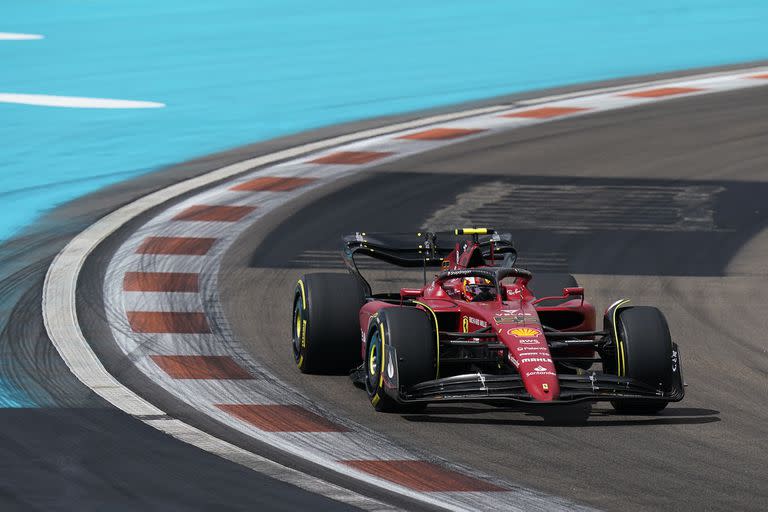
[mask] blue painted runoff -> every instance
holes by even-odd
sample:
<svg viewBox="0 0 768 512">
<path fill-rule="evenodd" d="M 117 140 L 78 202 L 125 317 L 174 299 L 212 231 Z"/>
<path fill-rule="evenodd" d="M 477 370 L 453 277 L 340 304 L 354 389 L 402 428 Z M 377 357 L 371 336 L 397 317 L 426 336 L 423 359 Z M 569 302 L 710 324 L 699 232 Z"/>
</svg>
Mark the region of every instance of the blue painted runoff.
<svg viewBox="0 0 768 512">
<path fill-rule="evenodd" d="M 0 408 L 19 408 L 34 407 L 38 405 L 34 402 L 22 391 L 15 386 L 8 383 L 0 377 Z"/>
<path fill-rule="evenodd" d="M 764 0 L 684 0 L 604 1 L 541 0 L 523 3 L 506 0 L 395 0 L 384 2 L 354 2 L 347 0 L 101 0 L 4 0 L 0 9 L 0 32 L 42 34 L 43 40 L 0 40 L 0 94 L 58 95 L 162 102 L 168 106 L 159 109 L 109 110 L 32 106 L 0 102 L 0 197 L 3 201 L 0 240 L 11 236 L 48 209 L 109 184 L 197 156 L 324 125 L 529 90 L 618 77 L 768 58 L 768 3 Z"/>
<path fill-rule="evenodd" d="M 0 222 L 0 239 L 7 238 L 47 209 L 111 183 L 196 156 L 323 125 L 528 90 L 594 80 L 768 58 L 768 3 L 763 0 L 646 0 L 642 2 L 546 0 L 534 2 L 436 0 L 375 2 L 287 0 L 164 0 L 108 0 L 95 3 L 90 0 L 4 0 L 0 17 L 0 32 L 43 34 L 44 40 L 0 41 L 0 93 L 60 95 L 154 101 L 167 104 L 166 109 L 104 110 L 0 104 L 0 195 L 5 206 Z"/>
</svg>

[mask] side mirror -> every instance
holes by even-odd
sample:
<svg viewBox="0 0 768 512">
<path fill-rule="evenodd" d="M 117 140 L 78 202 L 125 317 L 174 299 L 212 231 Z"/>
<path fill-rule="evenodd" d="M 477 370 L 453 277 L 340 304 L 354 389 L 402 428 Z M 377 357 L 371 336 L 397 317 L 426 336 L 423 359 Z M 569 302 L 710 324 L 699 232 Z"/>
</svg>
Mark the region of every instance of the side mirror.
<svg viewBox="0 0 768 512">
<path fill-rule="evenodd" d="M 583 297 L 584 295 L 584 288 L 582 287 L 568 287 L 563 289 L 563 295 L 567 297 L 574 296 L 579 296 Z"/>
</svg>

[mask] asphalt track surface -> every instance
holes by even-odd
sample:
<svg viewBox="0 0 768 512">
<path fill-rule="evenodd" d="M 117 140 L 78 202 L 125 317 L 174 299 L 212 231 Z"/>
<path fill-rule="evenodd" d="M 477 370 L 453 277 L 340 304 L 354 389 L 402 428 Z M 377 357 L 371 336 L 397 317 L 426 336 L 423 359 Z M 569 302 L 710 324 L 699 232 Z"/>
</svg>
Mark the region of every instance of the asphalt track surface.
<svg viewBox="0 0 768 512">
<path fill-rule="evenodd" d="M 407 446 L 414 446 L 527 486 L 610 510 L 669 509 L 764 509 L 768 503 L 765 437 L 768 433 L 766 331 L 768 230 L 768 150 L 768 89 L 758 88 L 574 118 L 478 139 L 380 166 L 294 202 L 244 234 L 225 258 L 221 278 L 225 312 L 239 338 L 284 381 L 355 420 L 383 432 Z M 289 346 L 290 306 L 295 281 L 304 271 L 342 270 L 336 255 L 341 234 L 358 231 L 411 231 L 424 225 L 438 211 L 449 219 L 470 217 L 479 225 L 490 222 L 513 231 L 524 264 L 535 270 L 574 273 L 600 311 L 616 299 L 629 295 L 635 304 L 657 305 L 668 317 L 674 340 L 680 345 L 688 395 L 656 417 L 615 415 L 607 404 L 567 409 L 534 411 L 434 405 L 419 415 L 375 414 L 363 393 L 342 376 L 306 376 L 295 370 Z M 398 287 L 406 273 L 375 270 L 374 290 Z M 478 203 L 476 208 L 459 207 L 469 199 Z"/>
<path fill-rule="evenodd" d="M 256 504 L 266 510 L 292 511 L 320 507 L 324 510 L 356 510 L 350 507 L 265 476 L 174 439 L 112 407 L 73 377 L 48 340 L 40 316 L 40 296 L 43 276 L 53 249 L 60 246 L 61 239 L 76 234 L 56 223 L 56 227 L 46 226 L 34 237 L 18 239 L 7 250 L 6 268 L 19 267 L 4 276 L 4 303 L 14 304 L 2 332 L 3 367 L 5 377 L 29 394 L 38 407 L 0 408 L 0 511 L 101 510 L 253 510 Z M 70 219 L 69 228 L 76 229 L 80 223 Z"/>
<path fill-rule="evenodd" d="M 379 427 L 406 443 L 427 447 L 454 459 L 465 459 L 519 482 L 613 508 L 633 503 L 670 507 L 670 495 L 685 496 L 679 503 L 690 508 L 705 502 L 713 509 L 733 505 L 756 508 L 767 499 L 759 483 L 766 454 L 759 441 L 764 437 L 765 351 L 763 344 L 765 294 L 760 288 L 766 272 L 764 237 L 756 236 L 763 227 L 763 214 L 745 215 L 743 199 L 762 199 L 760 171 L 765 165 L 760 119 L 765 117 L 765 96 L 754 91 L 679 101 L 655 109 L 641 109 L 562 122 L 511 134 L 504 147 L 517 140 L 514 160 L 501 158 L 499 148 L 473 152 L 492 139 L 443 151 L 446 162 L 435 161 L 436 154 L 390 166 L 307 197 L 276 212 L 257 232 L 249 232 L 229 259 L 225 293 L 232 292 L 229 311 L 255 349 L 284 379 L 362 422 Z M 456 193 L 485 173 L 508 179 L 524 175 L 574 183 L 578 177 L 613 178 L 631 174 L 634 160 L 635 172 L 675 180 L 726 180 L 737 194 L 721 220 L 738 228 L 696 253 L 701 270 L 688 271 L 693 241 L 674 242 L 648 261 L 627 251 L 623 265 L 609 256 L 618 252 L 598 243 L 621 233 L 590 233 L 590 245 L 534 231 L 526 240 L 529 255 L 535 241 L 554 254 L 551 243 L 569 249 L 568 265 L 592 291 L 598 306 L 604 306 L 611 289 L 651 282 L 651 288 L 631 294 L 638 299 L 663 297 L 676 339 L 682 344 L 690 397 L 660 418 L 590 417 L 597 428 L 553 424 L 531 415 L 430 409 L 425 417 L 374 416 L 364 398 L 343 379 L 301 377 L 290 366 L 285 341 L 287 307 L 278 296 L 263 305 L 274 319 L 259 324 L 261 337 L 254 336 L 238 300 L 252 300 L 259 283 L 278 285 L 280 294 L 302 269 L 275 260 L 288 244 L 292 253 L 309 248 L 336 249 L 336 233 L 360 227 L 352 218 L 378 229 L 410 228 L 451 202 Z M 32 228 L 0 247 L 2 296 L 1 377 L 25 392 L 40 407 L 0 410 L 0 509 L 5 510 L 89 510 L 104 509 L 223 510 L 308 508 L 307 503 L 329 510 L 336 505 L 214 457 L 163 435 L 107 405 L 73 377 L 47 339 L 40 315 L 40 286 L 51 259 L 71 237 L 108 212 L 154 190 L 232 162 L 330 136 L 419 117 L 419 113 L 317 130 L 200 159 L 117 185 L 57 209 Z M 659 126 L 672 122 L 671 107 L 691 106 L 677 128 L 660 137 Z M 628 128 L 621 115 L 645 119 L 630 141 L 618 135 Z M 644 249 L 653 233 L 623 234 L 636 242 L 632 250 Z M 91 311 L 85 327 L 98 331 L 99 311 Z M 686 279 L 631 277 L 635 274 L 656 275 L 688 274 Z M 705 301 L 683 301 L 682 294 L 692 287 Z M 495 153 L 502 161 L 482 171 L 483 160 Z M 488 104 L 540 96 L 533 93 L 492 100 Z M 257 252 L 260 240 L 281 224 L 291 230 L 272 234 Z M 388 216 L 368 202 L 384 196 Z M 236 276 L 254 280 L 270 267 L 265 278 L 236 286 Z M 663 252 L 673 267 L 652 264 Z M 333 193 L 340 186 L 348 187 L 342 204 Z M 107 246 L 91 264 L 110 260 Z M 685 158 L 705 151 L 695 166 Z M 694 242 L 705 245 L 711 237 L 699 235 Z M 689 131 L 694 120 L 702 117 L 695 132 Z M 592 443 L 572 446 L 586 436 Z M 587 131 L 595 138 L 583 147 Z M 610 119 L 597 134 L 599 120 Z M 435 173 L 451 174 L 436 182 Z M 327 218 L 306 220 L 320 212 Z M 102 289 L 94 276 L 92 290 Z M 660 437 L 674 435 L 665 446 Z M 99 303 L 97 296 L 82 299 Z M 731 103 L 715 107 L 728 97 Z"/>
</svg>

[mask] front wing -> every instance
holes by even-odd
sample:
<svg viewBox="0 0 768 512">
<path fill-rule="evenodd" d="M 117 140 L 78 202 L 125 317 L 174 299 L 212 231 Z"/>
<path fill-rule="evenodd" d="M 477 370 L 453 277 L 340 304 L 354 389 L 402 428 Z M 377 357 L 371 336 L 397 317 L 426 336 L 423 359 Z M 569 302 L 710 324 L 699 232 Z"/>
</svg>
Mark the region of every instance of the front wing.
<svg viewBox="0 0 768 512">
<path fill-rule="evenodd" d="M 399 385 L 397 366 L 389 367 L 389 374 L 384 377 L 384 391 L 399 403 L 430 402 L 464 402 L 475 401 L 491 403 L 515 402 L 534 405 L 563 404 L 587 401 L 606 401 L 630 399 L 638 399 L 671 402 L 683 400 L 685 393 L 681 367 L 677 358 L 673 367 L 673 375 L 672 384 L 669 389 L 663 390 L 631 378 L 597 372 L 587 371 L 580 375 L 559 375 L 560 394 L 558 399 L 550 402 L 541 402 L 533 399 L 526 390 L 521 378 L 518 374 L 501 375 L 477 373 L 459 375 L 422 382 L 407 388 Z M 397 360 L 396 353 L 389 353 L 393 363 Z"/>
</svg>

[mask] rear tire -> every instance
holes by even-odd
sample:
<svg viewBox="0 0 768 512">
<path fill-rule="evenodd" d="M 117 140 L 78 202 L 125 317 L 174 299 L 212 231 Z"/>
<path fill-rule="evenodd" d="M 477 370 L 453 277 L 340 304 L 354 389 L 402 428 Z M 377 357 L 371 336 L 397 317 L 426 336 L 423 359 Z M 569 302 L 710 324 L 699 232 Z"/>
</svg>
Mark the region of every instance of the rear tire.
<svg viewBox="0 0 768 512">
<path fill-rule="evenodd" d="M 370 327 L 367 340 L 365 367 L 366 373 L 366 390 L 373 406 L 377 411 L 411 413 L 422 411 L 427 405 L 422 403 L 400 404 L 386 394 L 383 388 L 383 373 L 389 359 L 384 344 L 394 346 L 397 357 L 398 382 L 400 386 L 410 387 L 418 383 L 436 378 L 435 369 L 436 338 L 432 320 L 423 310 L 409 307 L 383 308 Z"/>
<path fill-rule="evenodd" d="M 361 284 L 352 275 L 333 273 L 316 273 L 304 275 L 297 284 L 293 303 L 292 346 L 295 363 L 303 373 L 346 373 L 360 364 L 360 341 L 359 312 L 365 301 L 365 295 Z"/>
<path fill-rule="evenodd" d="M 624 360 L 621 373 L 618 372 L 618 362 L 614 373 L 635 379 L 653 387 L 668 390 L 672 387 L 674 375 L 671 364 L 672 352 L 671 335 L 664 315 L 656 307 L 637 306 L 620 309 L 617 314 L 617 329 L 620 342 L 623 347 Z M 653 414 L 662 410 L 667 406 L 667 402 L 654 400 L 632 399 L 628 400 L 617 400 L 610 402 L 616 411 L 626 414 Z"/>
</svg>

